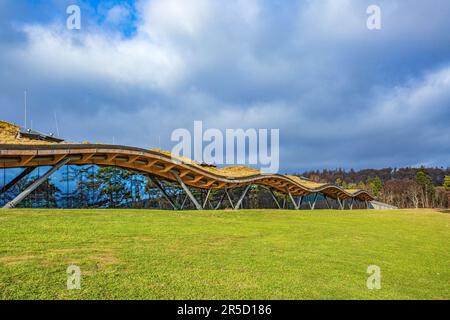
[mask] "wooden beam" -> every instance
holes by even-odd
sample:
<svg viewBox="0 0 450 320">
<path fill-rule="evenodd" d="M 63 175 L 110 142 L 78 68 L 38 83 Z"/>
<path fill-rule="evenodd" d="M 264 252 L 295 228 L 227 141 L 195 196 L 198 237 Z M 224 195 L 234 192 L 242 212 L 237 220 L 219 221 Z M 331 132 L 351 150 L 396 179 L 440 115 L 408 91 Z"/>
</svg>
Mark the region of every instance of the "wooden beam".
<svg viewBox="0 0 450 320">
<path fill-rule="evenodd" d="M 200 180 L 204 178 L 204 176 L 200 175 L 198 176 L 191 181 L 189 182 L 194 184 L 196 183 L 200 181 Z"/>
<path fill-rule="evenodd" d="M 20 166 L 25 166 L 29 164 L 27 163 L 29 163 L 34 159 L 35 155 L 26 155 L 28 156 L 23 156 L 21 157 L 21 161 Z"/>
<path fill-rule="evenodd" d="M 134 155 L 136 156 L 130 156 L 127 162 L 128 164 L 132 164 L 138 159 L 142 156 L 139 155 Z"/>
<path fill-rule="evenodd" d="M 165 173 L 170 171 L 177 165 L 168 165 L 162 170 L 160 170 L 161 173 Z"/>
<path fill-rule="evenodd" d="M 116 153 L 114 154 L 108 154 L 107 157 L 106 161 L 108 162 L 112 162 L 115 158 L 119 156 L 120 155 Z"/>
</svg>

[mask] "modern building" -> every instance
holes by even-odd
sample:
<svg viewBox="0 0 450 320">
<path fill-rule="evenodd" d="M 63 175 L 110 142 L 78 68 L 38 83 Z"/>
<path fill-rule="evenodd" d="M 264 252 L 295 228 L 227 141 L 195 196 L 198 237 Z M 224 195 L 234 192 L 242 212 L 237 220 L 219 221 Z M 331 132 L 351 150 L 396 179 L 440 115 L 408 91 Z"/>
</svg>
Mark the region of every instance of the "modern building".
<svg viewBox="0 0 450 320">
<path fill-rule="evenodd" d="M 341 209 L 369 208 L 373 198 L 367 191 L 354 189 L 348 190 L 331 184 L 314 182 L 297 176 L 277 174 L 265 174 L 253 168 L 234 166 L 220 168 L 207 164 L 203 164 L 159 150 L 149 150 L 127 146 L 83 143 L 70 143 L 56 137 L 31 130 L 26 130 L 9 122 L 0 121 L 0 166 L 3 170 L 13 168 L 23 168 L 22 172 L 2 186 L 1 193 L 6 192 L 35 169 L 42 167 L 50 167 L 45 173 L 4 205 L 5 208 L 14 208 L 59 169 L 66 165 L 85 165 L 108 166 L 131 170 L 147 176 L 175 210 L 183 209 L 184 204 L 176 203 L 165 190 L 161 181 L 167 181 L 178 184 L 185 194 L 185 200 L 189 200 L 196 209 L 220 209 L 225 203 L 234 209 L 240 209 L 249 189 L 254 185 L 268 190 L 277 208 L 287 207 L 286 200 L 293 209 L 307 208 L 314 209 L 321 207 Z M 203 190 L 206 195 L 202 200 L 196 198 L 192 190 Z M 209 196 L 212 191 L 222 194 L 213 204 Z M 240 190 L 240 194 L 233 199 L 230 195 L 230 190 Z M 285 201 L 280 201 L 280 194 Z"/>
</svg>

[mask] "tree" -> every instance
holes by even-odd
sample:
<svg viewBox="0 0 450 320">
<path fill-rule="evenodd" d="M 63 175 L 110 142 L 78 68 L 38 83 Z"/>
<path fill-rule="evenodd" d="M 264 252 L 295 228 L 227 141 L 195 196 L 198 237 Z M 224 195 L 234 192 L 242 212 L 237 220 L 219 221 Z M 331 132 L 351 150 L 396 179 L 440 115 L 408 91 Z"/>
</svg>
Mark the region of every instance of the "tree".
<svg viewBox="0 0 450 320">
<path fill-rule="evenodd" d="M 410 203 L 412 203 L 412 206 L 417 209 L 419 208 L 419 200 L 420 188 L 416 182 L 409 179 L 410 183 L 406 186 L 406 190 L 407 200 L 408 202 L 405 207 L 410 207 Z"/>
<path fill-rule="evenodd" d="M 437 187 L 436 190 L 436 199 L 435 203 L 436 207 L 443 208 L 450 208 L 450 190 L 447 190 L 443 187 Z"/>
<path fill-rule="evenodd" d="M 374 196 L 377 197 L 378 197 L 383 187 L 383 184 L 381 180 L 377 175 L 375 178 L 368 178 L 367 183 L 370 187 L 372 190 Z"/>
<path fill-rule="evenodd" d="M 112 167 L 83 166 L 81 167 L 72 167 L 66 170 L 62 177 L 62 183 L 67 183 L 66 190 L 71 186 L 72 192 L 66 191 L 66 206 L 71 207 L 100 207 L 104 208 L 131 207 L 142 206 L 141 194 L 144 190 L 146 179 L 136 177 L 136 174 L 124 169 Z"/>
<path fill-rule="evenodd" d="M 124 204 L 127 200 L 131 198 L 131 193 L 128 187 L 129 186 L 128 182 L 131 175 L 132 174 L 128 171 L 113 167 L 100 167 L 95 176 L 96 180 L 99 185 L 100 194 L 104 196 L 104 200 L 108 205 L 109 207 L 116 208 Z"/>
<path fill-rule="evenodd" d="M 60 197 L 61 191 L 55 183 L 51 178 L 50 178 L 40 185 L 20 203 L 19 203 L 18 207 L 33 208 L 57 208 Z M 39 178 L 39 174 L 31 176 L 28 176 L 22 179 L 12 188 L 5 194 L 5 200 L 8 201 L 12 200 L 16 196 L 27 187 L 29 186 Z"/>
<path fill-rule="evenodd" d="M 432 206 L 432 204 L 434 197 L 435 193 L 435 189 L 433 185 L 431 177 L 427 174 L 424 167 L 422 167 L 417 171 L 416 176 L 416 182 L 419 186 L 421 188 L 422 198 L 422 203 L 424 208 Z"/>
<path fill-rule="evenodd" d="M 335 185 L 343 188 L 346 187 L 345 180 L 344 182 L 341 178 L 337 178 L 335 181 Z"/>
<path fill-rule="evenodd" d="M 408 208 L 412 206 L 418 207 L 419 202 L 419 198 L 420 188 L 417 183 L 413 180 L 409 179 L 403 179 L 399 180 L 395 179 L 392 179 L 385 182 L 383 192 L 383 201 L 396 206 L 400 208 Z"/>
<path fill-rule="evenodd" d="M 450 191 L 450 176 L 445 176 L 443 186 L 444 187 L 446 191 Z"/>
</svg>

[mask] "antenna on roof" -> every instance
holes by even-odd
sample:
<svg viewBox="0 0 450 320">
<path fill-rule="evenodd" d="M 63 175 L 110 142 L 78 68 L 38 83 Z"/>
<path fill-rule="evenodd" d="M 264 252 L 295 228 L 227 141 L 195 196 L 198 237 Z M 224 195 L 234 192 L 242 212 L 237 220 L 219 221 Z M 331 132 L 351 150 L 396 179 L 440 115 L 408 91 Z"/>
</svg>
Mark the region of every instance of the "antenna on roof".
<svg viewBox="0 0 450 320">
<path fill-rule="evenodd" d="M 58 124 L 56 111 L 54 111 L 54 117 L 56 129 L 57 137 L 60 137 L 59 131 L 59 127 Z"/>
<path fill-rule="evenodd" d="M 24 127 L 26 130 L 27 126 L 27 90 L 25 90 L 24 93 Z"/>
</svg>

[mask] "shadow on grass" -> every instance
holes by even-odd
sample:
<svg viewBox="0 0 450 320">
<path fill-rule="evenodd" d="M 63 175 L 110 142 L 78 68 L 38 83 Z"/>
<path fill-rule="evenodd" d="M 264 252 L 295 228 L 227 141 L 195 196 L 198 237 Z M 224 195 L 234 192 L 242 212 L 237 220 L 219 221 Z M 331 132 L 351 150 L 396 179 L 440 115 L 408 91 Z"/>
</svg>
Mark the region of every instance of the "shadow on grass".
<svg viewBox="0 0 450 320">
<path fill-rule="evenodd" d="M 439 212 L 444 213 L 450 214 L 450 209 L 443 209 L 439 210 Z"/>
</svg>

